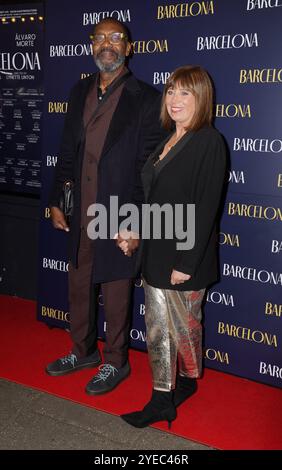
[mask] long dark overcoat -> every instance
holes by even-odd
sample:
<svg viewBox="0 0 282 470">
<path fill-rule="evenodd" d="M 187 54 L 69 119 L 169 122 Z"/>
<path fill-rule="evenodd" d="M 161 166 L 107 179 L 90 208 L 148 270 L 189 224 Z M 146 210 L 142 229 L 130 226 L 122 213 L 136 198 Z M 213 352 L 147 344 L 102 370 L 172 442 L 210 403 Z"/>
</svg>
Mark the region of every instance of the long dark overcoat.
<svg viewBox="0 0 282 470">
<path fill-rule="evenodd" d="M 140 205 L 143 201 L 143 191 L 140 176 L 140 172 L 148 156 L 166 134 L 161 128 L 159 116 L 160 112 L 160 93 L 154 88 L 131 75 L 126 81 L 116 109 L 111 121 L 98 167 L 98 185 L 96 202 L 105 205 L 109 216 L 110 196 L 118 196 L 119 206 L 126 203 L 133 203 Z M 69 247 L 69 258 L 73 265 L 77 267 L 77 258 L 79 245 L 81 221 L 81 176 L 85 142 L 85 134 L 83 122 L 83 114 L 86 97 L 96 78 L 95 74 L 78 82 L 73 88 L 70 95 L 53 187 L 49 201 L 49 206 L 58 206 L 62 186 L 64 181 L 70 179 L 74 181 L 74 212 L 70 222 Z M 124 255 L 112 239 L 98 239 L 94 241 L 93 266 L 93 282 L 105 282 L 133 277 L 134 272 L 135 256 L 129 258 Z"/>
</svg>

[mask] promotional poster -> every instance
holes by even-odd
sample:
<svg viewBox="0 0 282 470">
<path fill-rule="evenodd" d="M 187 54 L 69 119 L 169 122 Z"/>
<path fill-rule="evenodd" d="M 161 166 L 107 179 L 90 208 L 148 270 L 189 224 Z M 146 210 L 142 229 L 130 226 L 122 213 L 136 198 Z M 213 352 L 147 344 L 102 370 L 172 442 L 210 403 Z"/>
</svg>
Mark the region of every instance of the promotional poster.
<svg viewBox="0 0 282 470">
<path fill-rule="evenodd" d="M 43 26 L 42 5 L 25 4 L 4 9 L 4 6 L 0 7 L 0 20 L 1 24 L 0 35 L 0 190 L 5 191 L 29 194 L 39 194 L 41 189 L 41 140 L 43 105 L 44 90 L 43 85 Z"/>
</svg>

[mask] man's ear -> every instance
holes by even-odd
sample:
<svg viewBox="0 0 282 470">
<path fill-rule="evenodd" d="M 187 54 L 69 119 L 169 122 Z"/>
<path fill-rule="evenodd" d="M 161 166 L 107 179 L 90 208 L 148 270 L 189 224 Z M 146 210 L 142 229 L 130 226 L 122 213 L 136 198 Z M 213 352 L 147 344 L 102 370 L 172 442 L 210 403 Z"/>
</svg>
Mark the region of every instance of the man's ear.
<svg viewBox="0 0 282 470">
<path fill-rule="evenodd" d="M 133 46 L 131 42 L 129 42 L 127 43 L 126 52 L 126 57 L 130 56 L 133 51 Z"/>
</svg>

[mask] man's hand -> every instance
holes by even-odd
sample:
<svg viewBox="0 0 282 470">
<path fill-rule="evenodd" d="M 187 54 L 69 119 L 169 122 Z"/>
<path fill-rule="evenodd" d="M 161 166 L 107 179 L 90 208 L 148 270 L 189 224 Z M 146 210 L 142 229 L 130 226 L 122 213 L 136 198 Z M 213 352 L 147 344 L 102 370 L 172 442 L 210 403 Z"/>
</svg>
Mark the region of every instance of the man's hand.
<svg viewBox="0 0 282 470">
<path fill-rule="evenodd" d="M 51 218 L 54 228 L 62 230 L 69 232 L 69 228 L 66 222 L 65 217 L 62 211 L 57 207 L 54 206 L 50 208 L 50 214 Z"/>
<path fill-rule="evenodd" d="M 116 243 L 117 245 L 123 252 L 126 256 L 131 257 L 133 252 L 138 248 L 139 244 L 139 235 L 133 232 L 127 231 L 123 231 L 115 235 L 114 239 L 116 239 Z"/>
<path fill-rule="evenodd" d="M 170 281 L 172 285 L 183 284 L 183 283 L 191 278 L 191 275 L 183 273 L 173 269 L 171 276 L 171 280 Z"/>
</svg>

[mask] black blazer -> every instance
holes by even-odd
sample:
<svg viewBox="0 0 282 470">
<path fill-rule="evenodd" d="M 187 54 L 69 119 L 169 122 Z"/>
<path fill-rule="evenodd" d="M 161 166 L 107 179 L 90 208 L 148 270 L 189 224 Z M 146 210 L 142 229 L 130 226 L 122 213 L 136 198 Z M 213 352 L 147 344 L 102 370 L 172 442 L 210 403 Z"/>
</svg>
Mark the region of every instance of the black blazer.
<svg viewBox="0 0 282 470">
<path fill-rule="evenodd" d="M 176 204 L 195 204 L 196 217 L 195 222 L 195 245 L 191 250 L 177 251 L 176 246 L 177 240 L 174 233 L 174 239 L 164 239 L 164 228 L 162 224 L 162 234 L 161 239 L 146 239 L 142 241 L 142 273 L 146 281 L 154 287 L 177 290 L 198 290 L 206 287 L 217 280 L 218 273 L 217 262 L 217 251 L 216 218 L 220 201 L 225 174 L 226 162 L 226 152 L 223 140 L 218 131 L 211 127 L 205 127 L 189 135 L 188 133 L 183 136 L 158 165 L 154 168 L 153 163 L 161 152 L 167 139 L 151 154 L 142 171 L 142 178 L 146 201 L 150 204 L 158 203 L 161 207 L 164 203 Z M 170 277 L 173 269 L 192 275 L 190 280 L 182 284 L 174 286 L 170 285 Z"/>
<path fill-rule="evenodd" d="M 119 206 L 126 203 L 135 203 L 139 205 L 143 202 L 144 198 L 140 174 L 142 168 L 148 156 L 167 133 L 161 129 L 159 118 L 160 108 L 160 93 L 154 88 L 131 75 L 126 81 L 120 98 L 112 119 L 98 166 L 98 188 L 96 202 L 102 204 L 106 207 L 109 215 L 110 195 L 119 197 Z M 58 206 L 62 185 L 65 180 L 70 179 L 74 180 L 74 213 L 70 222 L 69 245 L 69 259 L 76 267 L 80 236 L 81 200 L 81 173 L 85 142 L 83 119 L 84 104 L 88 93 L 96 78 L 96 74 L 78 82 L 71 91 L 52 192 L 49 201 L 49 206 Z M 112 239 L 96 239 L 94 243 L 94 251 L 93 282 L 104 282 L 132 277 L 135 263 L 135 256 L 129 258 L 125 256 Z"/>
</svg>

